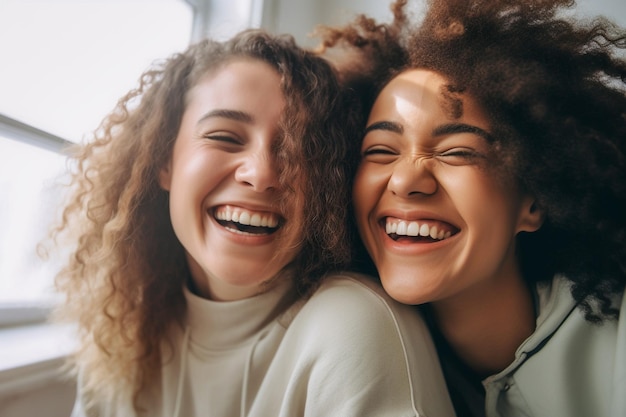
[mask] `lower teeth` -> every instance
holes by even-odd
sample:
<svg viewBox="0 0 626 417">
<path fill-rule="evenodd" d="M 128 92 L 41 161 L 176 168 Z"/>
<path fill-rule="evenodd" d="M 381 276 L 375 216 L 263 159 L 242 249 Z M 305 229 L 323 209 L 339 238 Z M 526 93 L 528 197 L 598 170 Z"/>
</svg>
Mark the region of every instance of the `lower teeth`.
<svg viewBox="0 0 626 417">
<path fill-rule="evenodd" d="M 270 234 L 276 230 L 271 228 L 259 226 L 244 225 L 239 223 L 227 221 L 218 221 L 221 225 L 230 231 L 240 234 L 247 235 L 266 235 Z"/>
<path fill-rule="evenodd" d="M 390 236 L 389 237 L 395 241 L 399 241 L 400 239 L 405 240 L 409 240 L 416 243 L 419 242 L 435 242 L 439 240 L 435 239 L 430 238 L 432 237 L 426 236 L 418 236 L 400 235 L 393 233 L 388 235 Z"/>
</svg>

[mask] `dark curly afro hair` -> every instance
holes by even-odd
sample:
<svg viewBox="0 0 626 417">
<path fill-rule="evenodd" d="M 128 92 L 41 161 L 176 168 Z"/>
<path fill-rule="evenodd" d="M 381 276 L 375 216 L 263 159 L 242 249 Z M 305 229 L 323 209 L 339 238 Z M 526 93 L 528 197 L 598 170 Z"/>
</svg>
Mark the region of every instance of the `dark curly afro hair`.
<svg viewBox="0 0 626 417">
<path fill-rule="evenodd" d="M 322 39 L 322 51 L 336 61 L 345 83 L 356 91 L 360 98 L 363 122 L 379 90 L 396 74 L 408 68 L 422 68 L 435 71 L 447 77 L 451 88 L 471 94 L 491 118 L 499 169 L 505 170 L 537 199 L 537 203 L 546 214 L 545 222 L 539 232 L 519 235 L 519 252 L 525 280 L 530 283 L 549 280 L 556 274 L 563 274 L 572 282 L 571 291 L 590 321 L 598 322 L 607 317 L 616 317 L 620 314 L 612 305 L 612 296 L 623 291 L 626 281 L 626 61 L 626 32 L 606 19 L 574 20 L 567 13 L 574 5 L 574 1 L 558 0 L 431 0 L 423 18 L 413 23 L 404 0 L 391 4 L 395 19 L 389 24 L 380 24 L 362 15 L 343 28 L 320 28 L 318 34 Z"/>
</svg>

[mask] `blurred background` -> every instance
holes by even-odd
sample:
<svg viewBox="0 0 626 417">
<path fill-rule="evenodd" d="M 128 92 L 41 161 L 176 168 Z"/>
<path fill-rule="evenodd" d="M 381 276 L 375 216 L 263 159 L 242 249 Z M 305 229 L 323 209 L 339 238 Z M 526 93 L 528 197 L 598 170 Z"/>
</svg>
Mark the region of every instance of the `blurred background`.
<svg viewBox="0 0 626 417">
<path fill-rule="evenodd" d="M 79 142 L 98 126 L 99 122 L 114 106 L 118 98 L 135 86 L 139 76 L 152 63 L 184 48 L 190 43 L 205 37 L 223 39 L 246 27 L 262 27 L 272 32 L 292 34 L 301 45 L 313 47 L 318 42 L 309 36 L 317 24 L 337 25 L 349 21 L 358 13 L 365 13 L 382 21 L 390 21 L 389 1 L 377 0 L 0 0 L 0 416 L 69 416 L 74 394 L 74 383 L 59 377 L 58 367 L 72 347 L 71 331 L 45 322 L 46 316 L 59 298 L 52 289 L 52 279 L 58 266 L 54 258 L 44 263 L 37 253 L 37 244 L 46 234 L 51 221 L 57 218 L 65 169 L 64 149 L 69 143 Z M 575 13 L 580 17 L 603 15 L 626 27 L 626 0 L 578 0 Z M 424 1 L 414 0 L 412 12 L 420 14 Z"/>
</svg>

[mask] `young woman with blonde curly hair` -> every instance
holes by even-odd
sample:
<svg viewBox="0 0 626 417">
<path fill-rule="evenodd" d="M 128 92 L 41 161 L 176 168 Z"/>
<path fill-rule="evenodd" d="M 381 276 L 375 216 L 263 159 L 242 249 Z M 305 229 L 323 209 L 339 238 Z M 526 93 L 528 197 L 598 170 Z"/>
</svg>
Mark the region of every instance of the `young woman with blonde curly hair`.
<svg viewBox="0 0 626 417">
<path fill-rule="evenodd" d="M 361 94 L 364 112 L 361 158 L 353 193 L 356 221 L 362 240 L 389 295 L 402 302 L 422 306 L 433 333 L 458 416 L 561 416 L 626 416 L 626 328 L 624 287 L 626 279 L 626 31 L 601 18 L 588 21 L 569 19 L 572 0 L 431 0 L 422 21 L 413 22 L 406 10 L 406 0 L 393 3 L 394 21 L 385 26 L 363 16 L 347 27 L 325 30 L 326 48 L 338 44 L 344 82 Z"/>
<path fill-rule="evenodd" d="M 79 393 L 73 416 L 331 416 L 447 416 L 453 411 L 425 324 L 413 312 L 385 297 L 384 292 L 362 276 L 337 272 L 348 260 L 346 229 L 350 191 L 350 163 L 356 142 L 348 136 L 351 117 L 333 71 L 326 61 L 297 47 L 291 38 L 250 29 L 225 42 L 202 41 L 143 74 L 138 88 L 126 95 L 75 157 L 73 191 L 57 237 L 64 235 L 74 240 L 77 249 L 56 281 L 67 298 L 58 315 L 78 323 L 80 343 L 73 363 L 79 377 Z M 405 335 L 408 328 L 422 328 L 424 332 Z"/>
</svg>

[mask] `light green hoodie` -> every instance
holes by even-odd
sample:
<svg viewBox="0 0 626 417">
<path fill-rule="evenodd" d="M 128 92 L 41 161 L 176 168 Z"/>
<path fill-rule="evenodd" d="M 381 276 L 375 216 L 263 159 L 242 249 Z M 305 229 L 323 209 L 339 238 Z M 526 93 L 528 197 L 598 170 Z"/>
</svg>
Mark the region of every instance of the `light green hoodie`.
<svg viewBox="0 0 626 417">
<path fill-rule="evenodd" d="M 550 284 L 538 287 L 539 313 L 535 332 L 517 349 L 515 361 L 501 372 L 482 381 L 486 391 L 486 413 L 488 417 L 517 417 L 522 416 L 543 417 L 626 417 L 626 318 L 622 315 L 618 321 L 608 319 L 600 326 L 587 321 L 571 296 L 568 281 L 558 276 Z M 615 301 L 621 312 L 626 311 L 626 299 L 622 293 Z"/>
</svg>

